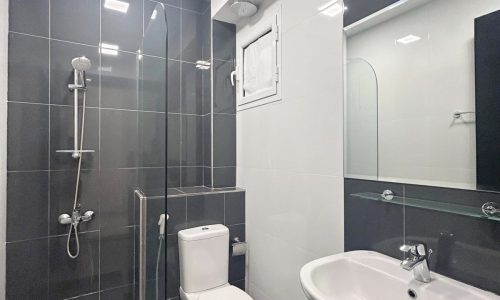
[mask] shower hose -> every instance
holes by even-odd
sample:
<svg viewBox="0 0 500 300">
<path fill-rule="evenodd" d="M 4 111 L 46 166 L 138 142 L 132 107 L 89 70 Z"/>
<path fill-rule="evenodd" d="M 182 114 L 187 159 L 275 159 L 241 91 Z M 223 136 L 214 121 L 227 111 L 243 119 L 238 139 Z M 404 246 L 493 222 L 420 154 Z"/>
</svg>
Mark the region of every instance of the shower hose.
<svg viewBox="0 0 500 300">
<path fill-rule="evenodd" d="M 84 88 L 83 92 L 82 113 L 81 131 L 80 140 L 80 148 L 78 160 L 78 164 L 76 180 L 74 199 L 73 210 L 73 214 L 77 208 L 78 204 L 78 196 L 80 179 L 82 162 L 82 155 L 84 134 L 85 122 L 86 95 L 86 91 Z M 79 222 L 72 220 L 69 230 L 68 234 L 67 243 L 67 253 L 70 258 L 74 259 L 78 257 L 80 250 L 80 246 L 78 232 L 78 228 Z M 74 231 L 76 246 L 76 251 L 73 255 L 70 248 L 70 242 L 73 230 Z M 77 92 L 77 90 L 74 91 Z"/>
<path fill-rule="evenodd" d="M 159 272 L 161 256 L 162 245 L 164 241 L 164 235 L 162 234 L 160 234 L 158 239 L 159 239 L 157 256 L 156 269 L 156 299 L 159 300 L 160 298 L 159 279 Z"/>
</svg>

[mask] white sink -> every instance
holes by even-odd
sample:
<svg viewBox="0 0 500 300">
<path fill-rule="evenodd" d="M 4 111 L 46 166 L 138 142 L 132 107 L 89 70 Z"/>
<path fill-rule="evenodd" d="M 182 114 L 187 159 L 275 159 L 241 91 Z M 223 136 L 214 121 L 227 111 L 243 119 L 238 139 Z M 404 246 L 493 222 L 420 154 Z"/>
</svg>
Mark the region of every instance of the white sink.
<svg viewBox="0 0 500 300">
<path fill-rule="evenodd" d="M 403 270 L 400 266 L 400 261 L 380 253 L 368 251 L 353 251 L 317 259 L 303 266 L 300 272 L 300 278 L 303 289 L 308 299 L 313 300 L 402 300 L 410 299 L 427 300 L 500 300 L 500 296 L 476 288 L 438 274 L 432 273 L 433 280 L 429 283 L 422 283 L 413 279 L 413 273 Z M 410 291 L 417 295 L 414 299 L 409 295 Z"/>
</svg>

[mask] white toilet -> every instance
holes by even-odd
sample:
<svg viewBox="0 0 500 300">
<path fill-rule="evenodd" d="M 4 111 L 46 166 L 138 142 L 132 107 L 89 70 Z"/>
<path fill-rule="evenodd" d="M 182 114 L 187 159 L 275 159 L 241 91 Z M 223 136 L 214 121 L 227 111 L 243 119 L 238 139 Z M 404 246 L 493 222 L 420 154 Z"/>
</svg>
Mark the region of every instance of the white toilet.
<svg viewBox="0 0 500 300">
<path fill-rule="evenodd" d="M 253 300 L 250 296 L 240 289 L 228 284 L 229 251 L 229 231 L 226 226 L 218 224 L 219 225 L 209 225 L 183 230 L 178 233 L 179 247 L 180 271 L 180 296 L 182 300 Z"/>
</svg>

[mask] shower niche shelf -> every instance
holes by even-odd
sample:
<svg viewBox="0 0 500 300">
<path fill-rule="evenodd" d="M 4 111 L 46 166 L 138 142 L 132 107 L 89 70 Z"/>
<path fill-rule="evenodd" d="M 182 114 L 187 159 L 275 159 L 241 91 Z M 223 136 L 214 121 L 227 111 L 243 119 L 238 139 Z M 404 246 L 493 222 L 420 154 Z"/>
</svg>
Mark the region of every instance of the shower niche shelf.
<svg viewBox="0 0 500 300">
<path fill-rule="evenodd" d="M 350 194 L 350 196 L 357 198 L 388 203 L 405 206 L 413 207 L 435 211 L 448 213 L 482 219 L 500 222 L 500 215 L 487 216 L 483 212 L 481 206 L 477 207 L 457 204 L 433 201 L 429 200 L 408 197 L 394 196 L 392 200 L 384 200 L 381 194 L 366 192 L 363 193 L 358 193 Z"/>
</svg>

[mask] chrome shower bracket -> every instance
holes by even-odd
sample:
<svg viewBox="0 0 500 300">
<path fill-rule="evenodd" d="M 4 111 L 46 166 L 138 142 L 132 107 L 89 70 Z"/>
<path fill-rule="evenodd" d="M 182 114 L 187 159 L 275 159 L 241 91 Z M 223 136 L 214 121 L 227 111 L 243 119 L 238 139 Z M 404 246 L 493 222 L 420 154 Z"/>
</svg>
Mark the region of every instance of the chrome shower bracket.
<svg viewBox="0 0 500 300">
<path fill-rule="evenodd" d="M 79 91 L 83 91 L 85 93 L 87 88 L 86 84 L 85 72 L 74 69 L 74 84 L 68 84 L 68 89 L 74 93 L 74 137 L 73 150 L 56 150 L 57 153 L 71 153 L 74 159 L 79 159 L 82 153 L 91 153 L 96 152 L 93 150 L 81 150 L 79 147 L 79 117 L 78 112 L 79 106 L 78 108 L 79 100 L 78 102 L 79 96 Z"/>
</svg>

